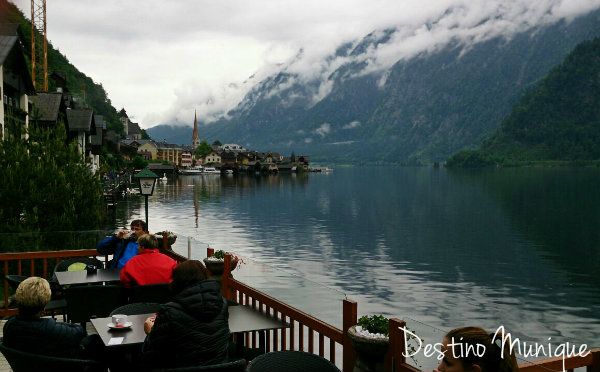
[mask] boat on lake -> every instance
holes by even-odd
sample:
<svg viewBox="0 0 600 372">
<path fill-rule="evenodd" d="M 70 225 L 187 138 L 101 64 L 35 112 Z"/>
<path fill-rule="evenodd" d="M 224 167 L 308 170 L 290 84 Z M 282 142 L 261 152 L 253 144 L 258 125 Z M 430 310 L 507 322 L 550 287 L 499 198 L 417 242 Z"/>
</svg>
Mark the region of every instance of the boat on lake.
<svg viewBox="0 0 600 372">
<path fill-rule="evenodd" d="M 213 167 L 205 167 L 203 170 L 202 174 L 220 174 L 221 172 L 215 168 Z"/>
<path fill-rule="evenodd" d="M 199 175 L 203 173 L 204 168 L 201 166 L 194 166 L 186 168 L 185 168 L 180 171 L 182 175 Z"/>
</svg>

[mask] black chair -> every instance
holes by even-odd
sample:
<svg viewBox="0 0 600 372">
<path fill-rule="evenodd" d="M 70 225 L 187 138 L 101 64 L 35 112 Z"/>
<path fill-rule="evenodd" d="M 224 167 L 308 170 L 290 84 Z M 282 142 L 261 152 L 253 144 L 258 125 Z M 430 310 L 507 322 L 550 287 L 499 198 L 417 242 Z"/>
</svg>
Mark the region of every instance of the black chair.
<svg viewBox="0 0 600 372">
<path fill-rule="evenodd" d="M 15 292 L 21 282 L 28 278 L 28 276 L 18 275 L 5 275 L 5 279 L 6 279 L 10 287 Z"/>
<path fill-rule="evenodd" d="M 162 283 L 158 284 L 154 284 L 135 286 L 128 288 L 129 298 L 129 303 L 144 302 L 152 302 L 156 303 L 163 304 L 170 301 L 172 296 L 170 287 L 170 283 Z"/>
<path fill-rule="evenodd" d="M 76 263 L 82 263 L 86 265 L 92 265 L 99 269 L 103 268 L 103 262 L 95 258 L 85 257 L 75 257 L 73 258 L 67 259 L 60 262 L 54 267 L 54 271 L 50 283 L 52 291 L 52 300 L 46 307 L 46 312 L 51 312 L 53 317 L 56 311 L 61 311 L 63 316 L 63 322 L 65 319 L 65 315 L 67 303 L 63 288 L 59 285 L 54 273 L 68 270 L 69 266 Z"/>
<path fill-rule="evenodd" d="M 323 372 L 340 372 L 340 370 L 332 363 L 326 359 L 315 354 L 301 351 L 277 351 L 261 355 L 253 359 L 248 365 L 246 372 L 277 372 L 281 371 L 292 372 L 316 371 Z"/>
<path fill-rule="evenodd" d="M 161 305 L 158 303 L 143 302 L 145 303 L 132 303 L 121 306 L 113 310 L 110 314 L 110 316 L 117 314 L 131 315 L 151 313 L 155 313 L 159 311 Z"/>
<path fill-rule="evenodd" d="M 85 257 L 76 257 L 67 259 L 60 262 L 55 266 L 54 271 L 55 272 L 67 271 L 69 267 L 73 264 L 78 263 L 82 263 L 86 265 L 91 265 L 98 269 L 104 268 L 103 262 L 95 258 Z"/>
<path fill-rule="evenodd" d="M 4 356 L 10 365 L 13 372 L 30 372 L 34 371 L 57 372 L 97 372 L 106 371 L 107 369 L 102 363 L 92 360 L 57 357 L 48 356 L 16 350 L 5 346 L 2 339 L 0 337 L 0 351 Z"/>
<path fill-rule="evenodd" d="M 246 363 L 245 358 L 236 360 L 224 363 L 212 365 L 206 365 L 186 367 L 173 368 L 165 369 L 153 369 L 152 372 L 195 372 L 199 371 L 204 372 L 212 372 L 210 371 L 225 372 L 227 371 L 232 372 L 241 372 L 245 371 Z"/>
<path fill-rule="evenodd" d="M 65 295 L 67 302 L 67 308 L 68 320 L 72 323 L 81 323 L 84 328 L 86 322 L 92 318 L 101 317 L 108 317 L 112 310 L 123 304 L 122 293 L 122 287 L 114 285 L 91 285 L 89 286 L 71 286 L 65 290 Z"/>
</svg>

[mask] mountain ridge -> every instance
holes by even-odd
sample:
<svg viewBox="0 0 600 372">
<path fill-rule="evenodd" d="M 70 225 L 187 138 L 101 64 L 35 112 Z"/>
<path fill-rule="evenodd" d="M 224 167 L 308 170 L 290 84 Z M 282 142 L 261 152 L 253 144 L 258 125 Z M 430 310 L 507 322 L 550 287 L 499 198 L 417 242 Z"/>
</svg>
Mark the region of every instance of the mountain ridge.
<svg viewBox="0 0 600 372">
<path fill-rule="evenodd" d="M 562 20 L 551 25 L 536 27 L 507 39 L 501 36 L 465 48 L 464 44 L 455 41 L 433 52 L 421 53 L 408 60 L 399 60 L 384 73 L 366 73 L 361 69 L 369 62 L 366 56 L 360 64 L 353 60 L 339 66 L 327 76 L 325 81 L 305 81 L 284 67 L 252 88 L 238 106 L 229 112 L 228 117 L 207 125 L 203 123 L 199 129 L 202 138 L 238 143 L 246 147 L 277 151 L 281 153 L 310 153 L 314 159 L 335 163 L 355 163 L 426 164 L 443 160 L 457 151 L 476 148 L 499 127 L 502 120 L 522 95 L 539 81 L 579 43 L 600 35 L 600 11 L 596 10 L 569 22 Z M 358 43 L 341 45 L 331 55 L 353 55 L 364 53 L 389 40 L 392 30 L 370 33 Z M 315 102 L 312 97 L 324 95 Z M 152 137 L 155 128 L 147 130 Z M 160 136 L 170 140 L 170 135 Z"/>
</svg>

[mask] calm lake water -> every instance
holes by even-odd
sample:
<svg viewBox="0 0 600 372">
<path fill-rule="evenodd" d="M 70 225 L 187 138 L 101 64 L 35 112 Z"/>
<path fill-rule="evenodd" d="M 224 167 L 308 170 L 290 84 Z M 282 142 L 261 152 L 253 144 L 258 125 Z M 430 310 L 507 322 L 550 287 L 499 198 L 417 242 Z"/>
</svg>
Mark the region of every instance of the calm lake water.
<svg viewBox="0 0 600 372">
<path fill-rule="evenodd" d="M 244 176 L 183 176 L 160 183 L 149 201 L 149 225 L 152 232 L 167 229 L 247 258 L 248 264 L 234 273 L 291 300 L 296 305 L 341 327 L 341 299 L 345 295 L 359 303 L 359 315 L 378 313 L 410 320 L 409 324 L 420 332 L 441 331 L 464 325 L 480 325 L 492 331 L 502 324 L 514 335 L 543 344 L 565 342 L 600 347 L 600 169 L 503 169 L 466 171 L 426 168 L 337 168 L 331 174 L 285 175 L 264 177 Z M 117 226 L 125 227 L 132 218 L 144 217 L 143 199 L 135 195 L 120 202 L 116 214 Z M 254 269 L 262 264 L 290 274 L 277 280 L 271 269 Z M 194 244 L 192 257 L 205 258 L 205 247 Z M 316 300 L 317 287 L 329 301 Z M 177 241 L 185 248 L 185 238 Z"/>
</svg>

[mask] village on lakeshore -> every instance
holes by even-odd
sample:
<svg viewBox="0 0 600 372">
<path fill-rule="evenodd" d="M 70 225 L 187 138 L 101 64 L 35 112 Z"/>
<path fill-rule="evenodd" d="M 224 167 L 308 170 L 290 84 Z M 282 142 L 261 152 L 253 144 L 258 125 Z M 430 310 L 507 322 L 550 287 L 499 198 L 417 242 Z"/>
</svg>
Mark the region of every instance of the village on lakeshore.
<svg viewBox="0 0 600 372">
<path fill-rule="evenodd" d="M 49 91 L 45 82 L 46 89 L 36 88 L 35 79 L 29 71 L 22 41 L 19 37 L 17 24 L 2 24 L 0 28 L 0 72 L 0 85 L 2 89 L 0 111 L 0 138 L 15 135 L 27 137 L 32 123 L 42 128 L 53 128 L 64 122 L 67 142 L 75 142 L 80 156 L 89 166 L 93 173 L 118 171 L 129 164 L 136 169 L 147 167 L 154 172 L 170 174 L 255 173 L 265 174 L 282 172 L 329 171 L 328 168 L 309 168 L 310 156 L 292 154 L 284 156 L 278 152 L 250 150 L 240 145 L 215 141 L 211 145 L 200 139 L 196 115 L 189 146 L 156 141 L 150 138 L 138 124 L 130 120 L 124 108 L 117 114 L 122 126 L 122 131 L 108 130 L 105 117 L 97 113 L 86 100 L 85 92 L 81 94 L 70 92 L 67 86 L 67 74 L 56 70 L 48 75 L 56 91 Z M 102 167 L 101 156 L 106 162 L 116 163 L 122 166 Z M 117 157 L 119 161 L 110 162 Z"/>
</svg>

